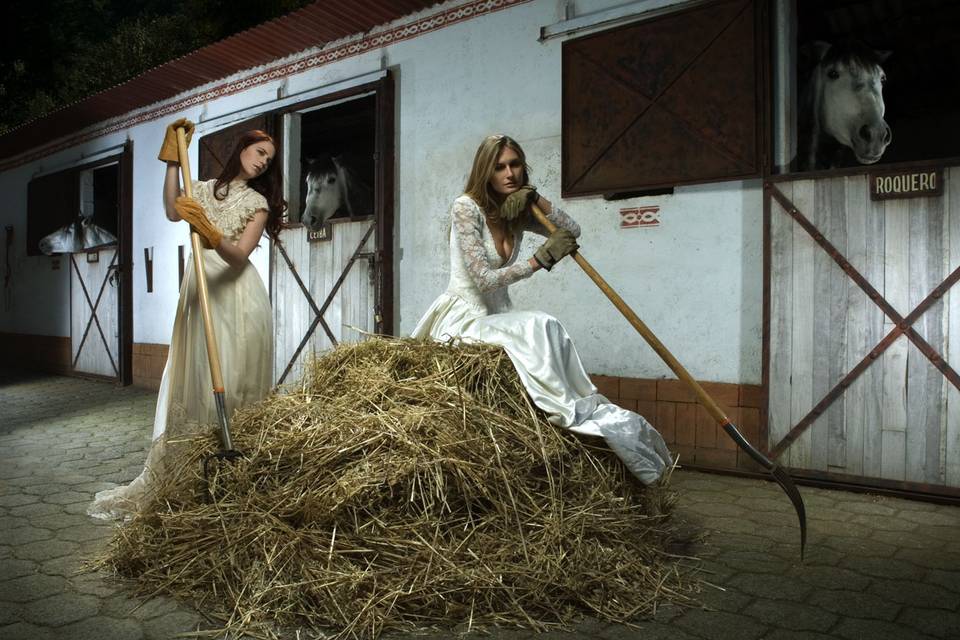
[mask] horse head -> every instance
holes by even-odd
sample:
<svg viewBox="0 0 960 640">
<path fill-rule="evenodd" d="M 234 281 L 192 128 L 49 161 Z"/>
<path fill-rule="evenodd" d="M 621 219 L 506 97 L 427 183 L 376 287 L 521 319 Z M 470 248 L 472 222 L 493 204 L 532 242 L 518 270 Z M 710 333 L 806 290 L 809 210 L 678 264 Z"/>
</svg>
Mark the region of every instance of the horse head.
<svg viewBox="0 0 960 640">
<path fill-rule="evenodd" d="M 39 248 L 42 253 L 49 255 L 78 252 L 83 250 L 83 236 L 81 226 L 81 218 L 78 218 L 44 237 L 39 242 Z"/>
<path fill-rule="evenodd" d="M 44 237 L 39 242 L 39 247 L 42 253 L 49 255 L 80 252 L 89 249 L 97 248 L 118 243 L 116 236 L 107 230 L 93 223 L 91 217 L 80 214 L 76 219 Z"/>
<path fill-rule="evenodd" d="M 306 160 L 304 173 L 305 177 L 306 195 L 304 202 L 304 209 L 301 218 L 302 223 L 312 230 L 318 230 L 340 209 L 342 201 L 341 188 L 338 172 L 338 168 L 332 157 L 328 155 L 324 155 L 317 158 Z"/>
<path fill-rule="evenodd" d="M 306 194 L 303 214 L 301 218 L 302 223 L 312 230 L 318 230 L 331 218 L 338 213 L 353 216 L 369 215 L 372 211 L 372 189 L 360 179 L 351 162 L 345 155 L 334 156 L 324 155 L 314 159 L 310 159 L 305 162 L 305 178 Z"/>
<path fill-rule="evenodd" d="M 834 44 L 815 42 L 801 47 L 801 58 L 808 60 L 807 78 L 801 91 L 799 118 L 800 169 L 837 167 L 836 154 L 825 152 L 831 142 L 849 149 L 856 161 L 862 164 L 872 164 L 880 159 L 892 139 L 891 129 L 883 119 L 885 108 L 882 92 L 886 76 L 881 66 L 890 53 L 876 51 L 855 40 Z"/>
</svg>

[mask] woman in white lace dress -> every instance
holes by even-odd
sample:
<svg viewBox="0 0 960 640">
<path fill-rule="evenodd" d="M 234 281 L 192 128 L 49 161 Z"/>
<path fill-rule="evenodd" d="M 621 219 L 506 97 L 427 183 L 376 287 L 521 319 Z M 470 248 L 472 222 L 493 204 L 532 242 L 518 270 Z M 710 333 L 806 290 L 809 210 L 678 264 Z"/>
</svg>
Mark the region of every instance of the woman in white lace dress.
<svg viewBox="0 0 960 640">
<path fill-rule="evenodd" d="M 208 285 L 211 310 L 224 380 L 228 416 L 237 408 L 264 398 L 272 386 L 272 319 L 268 291 L 248 257 L 259 244 L 265 230 L 275 238 L 285 206 L 279 162 L 273 162 L 277 150 L 271 136 L 261 131 L 250 131 L 242 135 L 218 179 L 192 184 L 193 199 L 181 196 L 175 128 L 182 125 L 192 135 L 193 124 L 180 119 L 169 126 L 159 158 L 167 163 L 163 195 L 166 214 L 170 221 L 186 220 L 202 236 L 202 258 Z M 168 355 L 161 382 L 153 433 L 153 442 L 143 471 L 131 484 L 99 492 L 87 513 L 100 518 L 122 518 L 136 513 L 149 493 L 154 480 L 167 464 L 177 464 L 177 438 L 217 423 L 203 323 L 198 301 L 192 256 L 183 278 Z"/>
<path fill-rule="evenodd" d="M 613 404 L 599 393 L 586 374 L 573 343 L 560 322 L 548 314 L 532 311 L 513 311 L 507 287 L 541 269 L 549 270 L 562 258 L 576 250 L 579 225 L 529 185 L 529 171 L 521 145 L 508 136 L 496 135 L 486 138 L 477 151 L 464 193 L 451 205 L 450 280 L 446 291 L 435 300 L 413 331 L 413 336 L 444 341 L 454 338 L 500 345 L 508 354 L 533 402 L 548 414 L 551 423 L 581 434 L 603 437 L 637 478 L 648 485 L 659 479 L 672 460 L 663 439 L 642 416 Z M 549 237 L 530 259 L 518 260 L 521 242 L 525 230 Z M 528 208 L 535 202 L 558 228 L 552 235 L 534 219 Z"/>
</svg>

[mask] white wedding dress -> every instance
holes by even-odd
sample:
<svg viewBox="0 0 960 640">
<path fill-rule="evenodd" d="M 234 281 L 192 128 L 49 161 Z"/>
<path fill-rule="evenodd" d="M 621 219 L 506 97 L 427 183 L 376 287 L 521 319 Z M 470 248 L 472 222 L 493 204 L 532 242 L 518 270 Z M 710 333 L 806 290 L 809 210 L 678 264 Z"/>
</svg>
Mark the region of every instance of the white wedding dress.
<svg viewBox="0 0 960 640">
<path fill-rule="evenodd" d="M 164 474 L 165 465 L 177 463 L 182 451 L 181 443 L 198 430 L 217 424 L 218 416 L 213 396 L 205 334 L 199 304 L 191 254 L 184 274 L 167 361 L 163 372 L 154 422 L 153 439 L 143 471 L 130 484 L 98 492 L 87 511 L 89 515 L 103 519 L 117 519 L 133 516 L 148 497 L 156 478 Z M 225 389 L 225 402 L 228 418 L 236 408 L 259 401 L 267 395 L 272 385 L 272 315 L 269 296 L 261 277 L 249 260 L 241 269 L 229 265 L 213 250 L 203 249 L 202 255 Z M 203 207 L 208 217 L 229 240 L 236 242 L 255 212 L 268 206 L 265 198 L 241 180 L 231 182 L 225 197 L 219 200 L 213 196 L 214 180 L 193 183 L 193 196 Z"/>
<path fill-rule="evenodd" d="M 643 483 L 650 484 L 658 480 L 671 463 L 670 454 L 661 436 L 642 416 L 613 404 L 598 392 L 586 373 L 572 341 L 559 321 L 547 314 L 533 311 L 513 311 L 508 292 L 508 285 L 533 274 L 533 270 L 527 261 L 516 262 L 524 229 L 546 235 L 546 231 L 536 220 L 514 231 L 513 254 L 506 261 L 498 254 L 481 209 L 470 197 L 464 195 L 455 200 L 451 209 L 450 254 L 451 277 L 447 290 L 436 299 L 413 331 L 412 336 L 443 341 L 455 338 L 503 346 L 533 402 L 548 415 L 551 423 L 580 434 L 603 437 L 631 472 Z M 579 226 L 555 206 L 549 217 L 553 223 L 579 236 Z"/>
</svg>

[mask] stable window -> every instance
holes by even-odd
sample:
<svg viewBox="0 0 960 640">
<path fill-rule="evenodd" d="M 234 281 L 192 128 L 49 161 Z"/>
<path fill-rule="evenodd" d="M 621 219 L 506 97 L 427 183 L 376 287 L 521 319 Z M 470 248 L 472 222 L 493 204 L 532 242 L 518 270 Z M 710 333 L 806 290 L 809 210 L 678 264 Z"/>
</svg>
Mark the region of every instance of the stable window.
<svg viewBox="0 0 960 640">
<path fill-rule="evenodd" d="M 116 243 L 119 232 L 119 164 L 115 162 L 104 166 L 70 169 L 35 178 L 28 183 L 27 256 L 79 252 Z"/>
<path fill-rule="evenodd" d="M 960 113 L 960 83 L 952 81 L 960 49 L 960 4 L 952 0 L 915 0 L 909 3 L 884 0 L 782 0 L 774 5 L 779 15 L 773 29 L 775 172 L 826 170 L 960 157 L 960 131 L 953 124 Z"/>
<path fill-rule="evenodd" d="M 685 184 L 760 176 L 762 166 L 763 130 L 761 44 L 762 3 L 751 0 L 727 0 L 707 3 L 565 42 L 562 54 L 562 192 L 564 196 L 627 193 Z"/>
<path fill-rule="evenodd" d="M 77 171 L 72 169 L 35 178 L 29 182 L 27 200 L 27 219 L 26 250 L 28 256 L 44 255 L 40 248 L 40 241 L 57 230 L 65 227 L 77 219 L 79 212 L 79 195 Z"/>
<path fill-rule="evenodd" d="M 332 222 L 367 220 L 374 215 L 375 152 L 376 140 L 376 95 L 370 94 L 302 109 L 286 114 L 285 133 L 289 148 L 287 175 L 289 199 L 288 224 L 302 224 L 314 232 L 329 234 Z"/>
</svg>

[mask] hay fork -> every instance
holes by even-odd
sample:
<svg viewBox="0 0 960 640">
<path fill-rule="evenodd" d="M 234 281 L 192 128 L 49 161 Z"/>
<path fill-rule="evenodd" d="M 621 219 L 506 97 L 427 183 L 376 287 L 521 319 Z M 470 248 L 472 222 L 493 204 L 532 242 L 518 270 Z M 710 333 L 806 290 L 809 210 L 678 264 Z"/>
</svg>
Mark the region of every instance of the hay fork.
<svg viewBox="0 0 960 640">
<path fill-rule="evenodd" d="M 772 461 L 750 444 L 729 419 L 717 403 L 688 372 L 657 337 L 578 251 L 571 254 L 573 258 L 651 347 L 680 379 L 688 385 L 695 394 L 699 402 L 724 430 L 731 439 L 755 461 L 769 471 L 793 504 L 799 520 L 800 528 L 801 560 L 804 554 L 806 538 L 806 519 L 805 508 L 802 497 L 785 469 Z M 550 221 L 539 207 L 534 203 L 530 206 L 536 219 L 551 233 L 556 230 L 556 226 Z"/>
<path fill-rule="evenodd" d="M 214 397 L 220 431 L 220 449 L 215 453 L 206 455 L 203 460 L 203 476 L 207 485 L 205 493 L 209 496 L 209 462 L 214 459 L 231 461 L 241 457 L 241 453 L 233 448 L 232 440 L 225 403 L 225 392 L 218 348 L 209 301 L 209 294 L 202 256 L 202 248 L 199 234 L 191 228 L 191 243 L 198 295 L 203 322 Z M 184 194 L 188 197 L 192 197 L 192 186 L 185 133 L 184 128 L 177 128 L 178 151 Z"/>
</svg>

